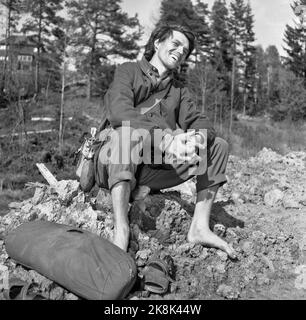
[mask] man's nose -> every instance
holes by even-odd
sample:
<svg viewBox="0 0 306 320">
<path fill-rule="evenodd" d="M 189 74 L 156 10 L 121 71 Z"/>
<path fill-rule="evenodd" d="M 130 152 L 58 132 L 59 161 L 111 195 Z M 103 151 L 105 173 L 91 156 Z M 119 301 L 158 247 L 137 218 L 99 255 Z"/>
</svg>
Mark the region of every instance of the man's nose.
<svg viewBox="0 0 306 320">
<path fill-rule="evenodd" d="M 178 47 L 177 50 L 182 56 L 184 51 L 183 47 Z"/>
</svg>

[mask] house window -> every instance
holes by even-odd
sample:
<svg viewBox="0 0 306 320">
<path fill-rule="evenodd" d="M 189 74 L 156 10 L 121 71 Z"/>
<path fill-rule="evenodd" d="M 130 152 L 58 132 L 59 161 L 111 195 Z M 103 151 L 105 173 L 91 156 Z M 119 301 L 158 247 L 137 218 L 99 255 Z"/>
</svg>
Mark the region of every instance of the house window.
<svg viewBox="0 0 306 320">
<path fill-rule="evenodd" d="M 4 45 L 0 45 L 0 50 L 5 50 L 6 48 L 6 46 Z"/>
<path fill-rule="evenodd" d="M 0 61 L 4 61 L 5 60 L 5 56 L 0 56 Z M 6 58 L 6 61 L 10 60 L 9 59 L 8 55 Z"/>
<path fill-rule="evenodd" d="M 32 60 L 32 56 L 24 55 L 19 55 L 18 57 L 18 61 L 27 62 L 31 62 Z"/>
</svg>

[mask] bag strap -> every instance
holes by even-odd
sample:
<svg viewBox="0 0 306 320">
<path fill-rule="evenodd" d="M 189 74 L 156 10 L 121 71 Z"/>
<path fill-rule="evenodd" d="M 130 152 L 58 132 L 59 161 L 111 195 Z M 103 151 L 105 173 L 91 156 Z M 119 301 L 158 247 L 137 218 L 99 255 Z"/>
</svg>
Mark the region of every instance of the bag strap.
<svg viewBox="0 0 306 320">
<path fill-rule="evenodd" d="M 139 108 L 142 115 L 147 113 L 151 110 L 164 99 L 168 94 L 170 90 L 172 83 L 171 85 L 171 81 L 167 86 L 167 87 L 162 90 L 151 95 L 148 99 L 137 105 L 137 108 Z"/>
</svg>

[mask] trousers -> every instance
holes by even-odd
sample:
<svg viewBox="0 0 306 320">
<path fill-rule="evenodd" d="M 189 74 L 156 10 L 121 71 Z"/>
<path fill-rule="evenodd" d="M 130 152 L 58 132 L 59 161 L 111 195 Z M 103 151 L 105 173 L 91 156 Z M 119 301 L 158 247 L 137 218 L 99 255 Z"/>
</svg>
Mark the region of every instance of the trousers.
<svg viewBox="0 0 306 320">
<path fill-rule="evenodd" d="M 119 182 L 126 181 L 130 182 L 132 190 L 139 185 L 143 185 L 148 186 L 151 190 L 156 191 L 176 186 L 196 176 L 196 188 L 197 192 L 218 185 L 220 186 L 227 182 L 225 173 L 228 160 L 229 150 L 228 143 L 223 139 L 219 137 L 215 138 L 213 143 L 207 147 L 206 152 L 195 170 L 193 166 L 188 163 L 174 164 L 165 164 L 145 163 L 142 161 L 143 157 L 143 149 L 138 141 L 131 141 L 131 137 L 123 132 L 123 127 L 115 129 L 106 129 L 101 132 L 100 136 L 100 140 L 104 141 L 96 154 L 94 159 L 95 175 L 96 182 L 99 187 L 110 190 Z M 128 152 L 122 152 L 122 150 L 128 150 Z"/>
</svg>

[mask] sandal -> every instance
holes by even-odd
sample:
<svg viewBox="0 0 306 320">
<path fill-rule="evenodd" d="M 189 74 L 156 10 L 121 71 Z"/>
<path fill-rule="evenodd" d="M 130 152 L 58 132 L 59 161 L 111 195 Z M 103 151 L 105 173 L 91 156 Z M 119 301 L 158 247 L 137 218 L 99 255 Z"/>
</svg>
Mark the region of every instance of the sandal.
<svg viewBox="0 0 306 320">
<path fill-rule="evenodd" d="M 160 294 L 164 294 L 168 291 L 169 283 L 173 281 L 170 277 L 169 274 L 169 267 L 166 261 L 160 259 L 156 259 L 148 262 L 148 263 L 142 272 L 142 274 L 144 278 L 144 290 L 146 290 L 153 293 Z"/>
<path fill-rule="evenodd" d="M 48 299 L 44 296 L 33 291 L 34 284 L 32 283 L 28 283 L 20 279 L 16 278 L 13 278 L 9 280 L 9 288 L 5 290 L 4 290 L 3 294 L 6 300 L 46 300 Z"/>
</svg>

